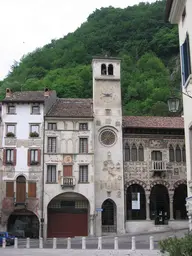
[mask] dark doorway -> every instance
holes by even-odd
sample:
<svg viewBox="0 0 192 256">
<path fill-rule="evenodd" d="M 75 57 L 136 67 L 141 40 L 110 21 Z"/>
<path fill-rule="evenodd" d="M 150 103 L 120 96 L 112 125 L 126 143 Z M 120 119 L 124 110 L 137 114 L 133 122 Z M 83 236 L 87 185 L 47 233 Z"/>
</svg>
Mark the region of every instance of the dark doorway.
<svg viewBox="0 0 192 256">
<path fill-rule="evenodd" d="M 173 202 L 173 216 L 175 220 L 183 220 L 188 219 L 187 217 L 187 213 L 185 203 L 186 205 L 187 190 L 187 186 L 184 184 L 180 184 L 176 189 L 175 187 Z"/>
<path fill-rule="evenodd" d="M 155 220 L 155 224 L 157 225 L 161 225 L 168 224 L 168 219 L 170 218 L 170 214 L 169 197 L 167 188 L 163 185 L 159 184 L 157 185 L 156 185 L 152 188 L 150 196 L 150 218 L 153 220 Z"/>
<path fill-rule="evenodd" d="M 38 238 L 39 236 L 39 221 L 36 215 L 32 212 L 25 210 L 15 210 L 10 216 L 8 220 L 8 228 L 7 226 L 8 231 L 14 234 L 15 236 L 20 237 Z"/>
<path fill-rule="evenodd" d="M 142 186 L 141 186 L 137 184 L 132 184 L 134 185 L 130 185 L 127 189 L 127 220 L 142 220 L 146 219 L 146 201 L 145 192 Z"/>
<path fill-rule="evenodd" d="M 116 215 L 116 206 L 113 200 L 109 199 L 108 199 L 104 201 L 102 205 L 103 212 L 102 213 L 102 232 L 105 233 L 111 232 L 115 232 L 117 231 L 116 226 L 117 226 Z"/>
</svg>

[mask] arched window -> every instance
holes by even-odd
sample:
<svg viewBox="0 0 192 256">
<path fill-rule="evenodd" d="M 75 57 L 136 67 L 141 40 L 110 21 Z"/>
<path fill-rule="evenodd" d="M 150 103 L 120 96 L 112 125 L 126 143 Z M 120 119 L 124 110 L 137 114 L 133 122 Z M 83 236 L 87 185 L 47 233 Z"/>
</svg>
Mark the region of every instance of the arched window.
<svg viewBox="0 0 192 256">
<path fill-rule="evenodd" d="M 133 161 L 137 161 L 137 148 L 135 144 L 133 144 L 131 150 L 131 160 Z"/>
<path fill-rule="evenodd" d="M 24 176 L 18 176 L 16 180 L 16 203 L 25 203 L 26 197 L 26 180 Z"/>
<path fill-rule="evenodd" d="M 186 158 L 185 145 L 182 147 L 182 161 L 185 162 L 186 162 Z"/>
<path fill-rule="evenodd" d="M 101 75 L 106 75 L 107 73 L 107 69 L 105 64 L 102 64 L 101 67 Z"/>
<path fill-rule="evenodd" d="M 108 199 L 103 202 L 102 207 L 103 211 L 102 212 L 102 232 L 116 232 L 116 222 L 117 224 L 116 217 L 116 206 L 113 200 L 109 199 Z"/>
<path fill-rule="evenodd" d="M 187 186 L 185 184 L 181 184 L 176 188 L 175 188 L 173 200 L 174 219 L 179 220 L 184 219 L 182 220 L 187 219 L 187 213 L 185 203 L 186 205 L 187 190 Z"/>
<path fill-rule="evenodd" d="M 130 148 L 128 143 L 126 143 L 124 149 L 124 161 L 130 161 Z"/>
<path fill-rule="evenodd" d="M 134 185 L 130 185 L 127 189 L 127 220 L 142 220 L 146 219 L 146 201 L 145 192 L 142 186 L 141 186 L 137 184 L 132 184 Z"/>
<path fill-rule="evenodd" d="M 175 160 L 174 153 L 174 149 L 172 145 L 170 145 L 169 148 L 169 158 L 170 162 L 174 162 Z"/>
<path fill-rule="evenodd" d="M 176 147 L 176 162 L 181 162 L 181 150 L 178 144 Z"/>
<path fill-rule="evenodd" d="M 140 144 L 138 152 L 139 160 L 140 161 L 144 161 L 144 149 L 142 145 L 143 144 Z"/>
<path fill-rule="evenodd" d="M 108 66 L 108 75 L 113 75 L 113 66 L 114 65 L 110 64 Z"/>
</svg>

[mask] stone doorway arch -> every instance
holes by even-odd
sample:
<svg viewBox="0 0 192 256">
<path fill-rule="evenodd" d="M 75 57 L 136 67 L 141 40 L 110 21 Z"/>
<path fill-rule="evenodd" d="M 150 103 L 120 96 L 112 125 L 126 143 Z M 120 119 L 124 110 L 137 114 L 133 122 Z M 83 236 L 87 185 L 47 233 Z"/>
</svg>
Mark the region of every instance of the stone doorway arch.
<svg viewBox="0 0 192 256">
<path fill-rule="evenodd" d="M 117 211 L 115 202 L 111 199 L 108 199 L 104 201 L 101 208 L 103 209 L 102 214 L 102 232 L 105 233 L 116 233 L 117 231 L 117 217 L 116 215 Z"/>
</svg>

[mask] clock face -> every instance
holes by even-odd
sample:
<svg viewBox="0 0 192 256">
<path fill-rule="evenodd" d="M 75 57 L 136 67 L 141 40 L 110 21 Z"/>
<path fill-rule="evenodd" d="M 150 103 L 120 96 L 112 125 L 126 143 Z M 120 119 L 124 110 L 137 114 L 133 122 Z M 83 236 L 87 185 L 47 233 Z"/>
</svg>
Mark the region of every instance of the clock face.
<svg viewBox="0 0 192 256">
<path fill-rule="evenodd" d="M 101 91 L 100 98 L 101 99 L 106 103 L 110 103 L 111 102 L 115 99 L 115 95 L 113 87 L 104 86 Z"/>
</svg>

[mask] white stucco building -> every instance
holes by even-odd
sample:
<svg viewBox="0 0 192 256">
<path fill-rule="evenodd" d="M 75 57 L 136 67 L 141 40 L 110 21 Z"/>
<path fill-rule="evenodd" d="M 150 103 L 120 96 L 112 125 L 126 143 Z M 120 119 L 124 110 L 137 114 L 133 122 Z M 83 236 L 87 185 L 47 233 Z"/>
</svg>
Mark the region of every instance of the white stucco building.
<svg viewBox="0 0 192 256">
<path fill-rule="evenodd" d="M 190 225 L 190 229 L 192 229 L 191 223 L 192 211 L 192 166 L 191 149 L 192 143 L 191 145 L 192 125 L 192 114 L 191 110 L 192 102 L 192 77 L 191 73 L 192 53 L 191 49 L 192 49 L 192 0 L 167 0 L 166 13 L 166 17 L 169 22 L 173 24 L 178 24 L 179 32 L 180 55 L 181 63 L 182 90 L 183 94 L 184 121 L 185 125 L 185 131 L 186 153 L 187 175 L 187 184 L 188 190 L 187 207 Z"/>
</svg>

